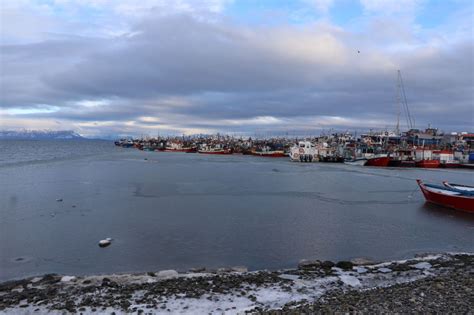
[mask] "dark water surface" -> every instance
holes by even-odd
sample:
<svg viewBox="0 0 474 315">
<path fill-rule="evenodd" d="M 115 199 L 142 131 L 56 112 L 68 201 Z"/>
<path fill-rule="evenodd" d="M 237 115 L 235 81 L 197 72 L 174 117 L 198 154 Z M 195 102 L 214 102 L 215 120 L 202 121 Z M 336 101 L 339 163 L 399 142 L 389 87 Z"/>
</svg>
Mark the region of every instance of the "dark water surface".
<svg viewBox="0 0 474 315">
<path fill-rule="evenodd" d="M 294 267 L 301 258 L 312 258 L 338 260 L 364 256 L 376 259 L 393 259 L 409 257 L 418 252 L 459 251 L 474 251 L 474 216 L 426 204 L 415 182 L 416 177 L 435 182 L 445 180 L 474 185 L 474 173 L 466 170 L 383 169 L 332 164 L 306 164 L 292 163 L 287 159 L 272 159 L 244 156 L 209 156 L 196 154 L 144 152 L 133 149 L 115 148 L 112 142 L 92 141 L 2 141 L 0 145 L 0 280 L 53 272 L 64 274 L 86 274 L 174 269 L 183 270 L 192 267 L 215 267 L 245 265 L 252 269 L 272 269 Z M 107 236 L 115 239 L 110 247 L 100 249 L 96 243 Z"/>
</svg>

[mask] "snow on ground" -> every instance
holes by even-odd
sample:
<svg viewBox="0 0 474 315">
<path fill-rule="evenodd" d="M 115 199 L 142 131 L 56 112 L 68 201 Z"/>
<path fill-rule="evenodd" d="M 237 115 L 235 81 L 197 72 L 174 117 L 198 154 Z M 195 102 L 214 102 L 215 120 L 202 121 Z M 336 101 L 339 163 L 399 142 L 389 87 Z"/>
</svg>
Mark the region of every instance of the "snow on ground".
<svg viewBox="0 0 474 315">
<path fill-rule="evenodd" d="M 291 302 L 312 301 L 316 300 L 332 289 L 353 290 L 365 290 L 377 287 L 384 287 L 417 280 L 433 274 L 426 271 L 436 272 L 435 268 L 429 261 L 440 259 L 450 260 L 449 255 L 430 255 L 409 260 L 388 262 L 375 265 L 355 266 L 350 270 L 344 270 L 335 267 L 331 268 L 332 274 L 326 276 L 307 273 L 295 274 L 295 270 L 281 271 L 278 277 L 285 280 L 284 284 L 278 283 L 257 286 L 253 284 L 244 288 L 238 287 L 226 293 L 209 292 L 197 297 L 186 297 L 184 293 L 166 297 L 159 306 L 150 310 L 149 305 L 133 304 L 137 299 L 143 296 L 146 292 L 142 290 L 136 290 L 132 296 L 130 310 L 143 310 L 145 314 L 149 311 L 155 314 L 210 314 L 241 314 L 258 307 L 262 309 L 278 309 Z M 146 274 L 135 275 L 127 274 L 106 276 L 112 281 L 122 284 L 145 284 L 170 279 L 201 277 L 209 277 L 210 281 L 219 275 L 207 273 L 194 273 L 179 274 L 174 271 L 166 270 L 153 276 Z M 26 306 L 21 304 L 16 307 L 2 310 L 0 314 L 65 314 L 64 310 L 59 311 L 51 310 L 44 305 L 39 306 L 31 305 Z M 62 286 L 80 286 L 85 279 L 89 280 L 89 285 L 100 285 L 105 276 L 91 276 L 82 278 L 73 276 L 63 276 L 60 281 Z M 113 311 L 117 314 L 125 314 L 123 310 L 111 308 L 102 308 L 94 309 L 87 307 L 80 313 L 87 314 L 109 314 Z M 408 270 L 401 272 L 391 271 L 402 264 L 408 265 Z M 41 281 L 41 277 L 31 278 L 32 285 Z M 259 272 L 248 272 L 243 274 L 255 274 Z M 78 302 L 82 297 L 77 297 Z"/>
</svg>

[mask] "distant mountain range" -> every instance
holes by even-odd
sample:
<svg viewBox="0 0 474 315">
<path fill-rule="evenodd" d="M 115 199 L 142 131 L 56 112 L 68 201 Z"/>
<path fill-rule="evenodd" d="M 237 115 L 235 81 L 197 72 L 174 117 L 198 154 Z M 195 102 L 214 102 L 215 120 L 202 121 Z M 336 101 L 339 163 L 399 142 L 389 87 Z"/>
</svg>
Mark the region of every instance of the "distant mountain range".
<svg viewBox="0 0 474 315">
<path fill-rule="evenodd" d="M 17 131 L 5 130 L 1 131 L 0 129 L 0 140 L 4 140 L 8 139 L 17 140 L 59 140 L 86 139 L 74 131 L 66 130 L 62 131 L 40 130 L 27 130 Z"/>
</svg>

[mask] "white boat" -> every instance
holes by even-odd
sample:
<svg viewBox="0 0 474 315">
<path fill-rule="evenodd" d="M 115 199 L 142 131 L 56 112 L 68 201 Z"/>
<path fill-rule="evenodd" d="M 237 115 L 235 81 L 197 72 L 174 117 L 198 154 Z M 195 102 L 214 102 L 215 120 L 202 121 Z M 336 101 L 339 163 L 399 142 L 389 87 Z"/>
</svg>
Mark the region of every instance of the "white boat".
<svg viewBox="0 0 474 315">
<path fill-rule="evenodd" d="M 346 161 L 344 161 L 344 164 L 356 166 L 363 166 L 367 163 L 368 159 L 364 157 L 365 158 L 357 158 L 352 160 Z"/>
<path fill-rule="evenodd" d="M 293 146 L 290 150 L 290 154 L 289 154 L 291 161 L 306 162 L 317 162 L 318 160 L 318 151 L 315 146 L 314 144 L 313 144 L 309 141 L 300 141 L 298 144 Z"/>
</svg>

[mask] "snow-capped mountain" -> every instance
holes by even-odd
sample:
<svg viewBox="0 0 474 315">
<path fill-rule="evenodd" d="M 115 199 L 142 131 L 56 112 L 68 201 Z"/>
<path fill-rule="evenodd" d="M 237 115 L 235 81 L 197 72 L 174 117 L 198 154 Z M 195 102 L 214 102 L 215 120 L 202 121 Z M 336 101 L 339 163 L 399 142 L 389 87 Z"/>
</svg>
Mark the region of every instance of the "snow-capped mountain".
<svg viewBox="0 0 474 315">
<path fill-rule="evenodd" d="M 0 131 L 0 139 L 11 139 L 18 140 L 22 139 L 39 140 L 55 140 L 76 139 L 84 139 L 82 136 L 75 132 L 70 130 L 59 131 L 45 130 L 26 130 L 16 131 L 8 130 Z"/>
</svg>

